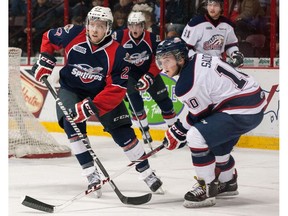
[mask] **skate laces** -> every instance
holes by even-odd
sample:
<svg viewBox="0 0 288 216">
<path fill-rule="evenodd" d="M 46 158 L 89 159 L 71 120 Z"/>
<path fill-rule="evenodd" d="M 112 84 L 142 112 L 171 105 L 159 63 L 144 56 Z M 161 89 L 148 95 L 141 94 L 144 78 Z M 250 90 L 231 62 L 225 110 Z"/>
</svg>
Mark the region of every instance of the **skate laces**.
<svg viewBox="0 0 288 216">
<path fill-rule="evenodd" d="M 190 194 L 191 193 L 195 196 L 199 196 L 205 194 L 206 194 L 206 188 L 205 181 L 201 179 L 198 179 L 195 175 L 194 178 L 197 182 L 193 185 L 192 190 L 190 190 Z"/>
</svg>

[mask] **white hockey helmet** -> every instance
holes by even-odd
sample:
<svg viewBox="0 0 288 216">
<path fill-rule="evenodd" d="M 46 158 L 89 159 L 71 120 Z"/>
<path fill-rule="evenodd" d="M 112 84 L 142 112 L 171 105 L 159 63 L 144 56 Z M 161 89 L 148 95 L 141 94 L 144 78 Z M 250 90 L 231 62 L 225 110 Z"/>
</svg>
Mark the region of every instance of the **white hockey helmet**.
<svg viewBox="0 0 288 216">
<path fill-rule="evenodd" d="M 106 35 L 104 38 L 108 36 L 112 33 L 113 15 L 110 8 L 109 7 L 95 6 L 97 7 L 93 7 L 88 13 L 86 19 L 86 28 L 88 27 L 89 23 L 89 21 L 93 20 L 93 21 L 97 20 L 106 21 L 107 23 L 107 30 Z"/>
<path fill-rule="evenodd" d="M 144 23 L 145 21 L 145 17 L 143 13 L 139 11 L 133 11 L 129 14 L 128 19 L 128 24 L 135 24 Z"/>
</svg>

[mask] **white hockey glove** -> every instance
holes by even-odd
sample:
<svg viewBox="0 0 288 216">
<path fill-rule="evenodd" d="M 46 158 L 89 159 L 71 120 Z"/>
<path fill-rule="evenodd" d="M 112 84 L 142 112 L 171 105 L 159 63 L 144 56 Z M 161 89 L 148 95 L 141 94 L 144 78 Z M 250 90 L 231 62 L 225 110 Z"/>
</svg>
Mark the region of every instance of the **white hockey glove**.
<svg viewBox="0 0 288 216">
<path fill-rule="evenodd" d="M 232 61 L 231 65 L 234 67 L 239 67 L 243 66 L 244 60 L 244 55 L 239 51 L 234 51 L 231 55 Z"/>
<path fill-rule="evenodd" d="M 178 118 L 177 120 L 165 133 L 165 137 L 163 142 L 168 150 L 173 150 L 176 148 L 181 148 L 185 146 L 187 142 L 186 139 L 186 134 L 188 131 L 188 130 L 184 128 L 181 122 L 180 122 Z"/>
<path fill-rule="evenodd" d="M 153 75 L 149 72 L 145 74 L 140 78 L 135 86 L 136 90 L 141 91 L 145 91 L 152 85 L 153 85 L 155 79 Z"/>
<path fill-rule="evenodd" d="M 44 53 L 40 53 L 39 58 L 35 64 L 33 66 L 31 70 L 36 80 L 40 82 L 43 77 L 46 76 L 50 76 L 56 64 L 56 60 L 57 61 L 55 57 L 47 53 L 43 52 Z"/>
<path fill-rule="evenodd" d="M 83 101 L 76 103 L 74 108 L 70 109 L 69 108 L 69 113 L 75 123 L 80 123 L 86 121 L 91 115 L 95 115 L 97 113 L 97 109 L 92 100 L 88 97 L 83 100 Z"/>
</svg>

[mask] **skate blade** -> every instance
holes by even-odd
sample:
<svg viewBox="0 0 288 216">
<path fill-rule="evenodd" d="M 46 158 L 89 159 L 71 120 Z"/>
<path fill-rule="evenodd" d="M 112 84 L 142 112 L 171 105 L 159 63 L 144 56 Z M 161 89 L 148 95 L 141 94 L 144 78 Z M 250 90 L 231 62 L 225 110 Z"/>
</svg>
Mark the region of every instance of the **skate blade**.
<svg viewBox="0 0 288 216">
<path fill-rule="evenodd" d="M 161 187 L 163 186 L 159 187 L 154 193 L 155 194 L 164 195 L 165 194 L 165 190 Z"/>
<path fill-rule="evenodd" d="M 207 207 L 214 206 L 216 204 L 216 200 L 215 197 L 211 197 L 213 198 L 207 198 L 206 200 L 198 202 L 188 201 L 189 200 L 184 200 L 183 206 L 187 208 L 196 208 Z"/>
<path fill-rule="evenodd" d="M 98 190 L 97 190 L 93 192 L 92 193 L 94 198 L 95 198 L 99 199 L 102 195 L 102 190 L 100 189 Z"/>
<path fill-rule="evenodd" d="M 231 196 L 236 196 L 240 193 L 237 191 L 231 191 L 227 192 L 224 192 L 220 194 L 217 194 L 216 198 L 223 198 Z"/>
</svg>

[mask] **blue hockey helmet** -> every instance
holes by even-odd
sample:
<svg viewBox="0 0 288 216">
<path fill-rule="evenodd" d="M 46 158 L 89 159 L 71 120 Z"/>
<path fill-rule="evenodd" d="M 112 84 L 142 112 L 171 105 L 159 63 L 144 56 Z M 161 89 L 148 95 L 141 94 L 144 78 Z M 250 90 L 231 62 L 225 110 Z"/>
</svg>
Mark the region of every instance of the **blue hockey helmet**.
<svg viewBox="0 0 288 216">
<path fill-rule="evenodd" d="M 165 40 L 159 43 L 159 44 L 156 51 L 156 60 L 157 66 L 162 70 L 160 60 L 163 56 L 173 54 L 175 57 L 177 62 L 180 58 L 188 59 L 188 48 L 186 45 L 186 44 L 181 38 L 177 37 L 173 37 Z"/>
</svg>

